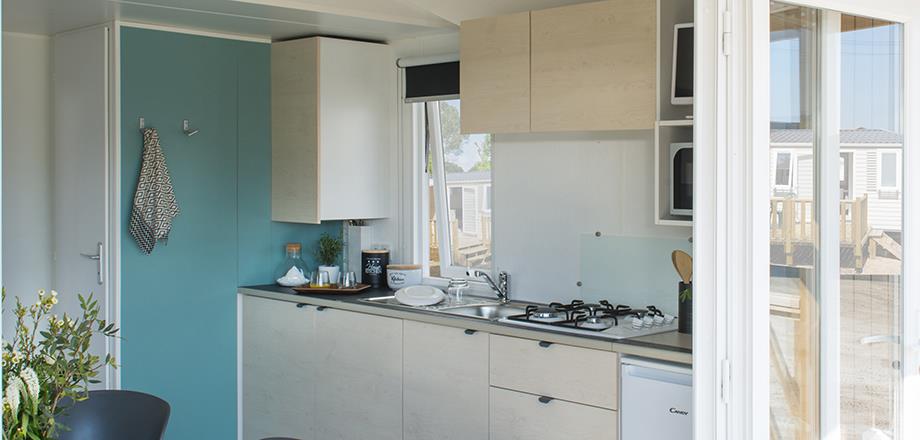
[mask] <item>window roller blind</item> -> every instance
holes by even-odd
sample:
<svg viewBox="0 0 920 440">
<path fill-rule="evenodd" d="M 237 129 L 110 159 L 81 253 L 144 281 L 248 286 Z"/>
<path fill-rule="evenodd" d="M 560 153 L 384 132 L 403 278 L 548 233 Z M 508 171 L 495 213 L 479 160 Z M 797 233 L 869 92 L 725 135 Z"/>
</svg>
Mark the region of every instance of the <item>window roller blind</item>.
<svg viewBox="0 0 920 440">
<path fill-rule="evenodd" d="M 412 66 L 405 68 L 405 102 L 419 102 L 436 100 L 451 99 L 459 97 L 459 61 Z"/>
</svg>

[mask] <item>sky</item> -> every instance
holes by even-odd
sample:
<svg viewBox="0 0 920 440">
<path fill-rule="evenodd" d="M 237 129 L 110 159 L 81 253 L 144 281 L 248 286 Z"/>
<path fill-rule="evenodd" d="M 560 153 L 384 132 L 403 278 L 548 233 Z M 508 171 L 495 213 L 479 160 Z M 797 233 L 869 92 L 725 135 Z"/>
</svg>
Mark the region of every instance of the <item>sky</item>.
<svg viewBox="0 0 920 440">
<path fill-rule="evenodd" d="M 901 88 L 900 82 L 901 62 L 900 30 L 898 26 L 886 26 L 842 33 L 841 38 L 841 128 L 875 128 L 900 132 L 899 116 Z M 800 53 L 799 41 L 789 30 L 773 33 L 771 48 L 771 120 L 775 122 L 795 122 L 799 120 L 800 107 L 799 96 L 802 90 L 799 83 Z"/>
</svg>

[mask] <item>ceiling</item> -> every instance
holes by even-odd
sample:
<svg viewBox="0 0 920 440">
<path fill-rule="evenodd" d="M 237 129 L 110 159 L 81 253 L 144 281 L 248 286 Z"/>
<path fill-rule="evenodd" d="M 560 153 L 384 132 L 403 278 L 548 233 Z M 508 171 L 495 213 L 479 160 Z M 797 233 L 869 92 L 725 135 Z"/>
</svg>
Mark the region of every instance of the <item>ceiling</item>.
<svg viewBox="0 0 920 440">
<path fill-rule="evenodd" d="M 584 2 L 586 0 L 3 0 L 3 31 L 48 35 L 117 19 L 149 24 L 174 26 L 279 40 L 312 35 L 338 36 L 383 41 L 387 41 L 454 32 L 461 20 Z"/>
</svg>

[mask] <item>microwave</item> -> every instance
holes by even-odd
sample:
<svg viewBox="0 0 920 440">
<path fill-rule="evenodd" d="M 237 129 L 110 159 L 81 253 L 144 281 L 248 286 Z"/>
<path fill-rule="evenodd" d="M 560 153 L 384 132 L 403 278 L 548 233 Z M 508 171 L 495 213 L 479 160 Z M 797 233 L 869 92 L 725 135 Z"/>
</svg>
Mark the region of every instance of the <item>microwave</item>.
<svg viewBox="0 0 920 440">
<path fill-rule="evenodd" d="M 670 211 L 671 215 L 682 216 L 692 216 L 693 212 L 693 143 L 674 143 L 670 145 L 670 178 L 669 191 Z"/>
</svg>

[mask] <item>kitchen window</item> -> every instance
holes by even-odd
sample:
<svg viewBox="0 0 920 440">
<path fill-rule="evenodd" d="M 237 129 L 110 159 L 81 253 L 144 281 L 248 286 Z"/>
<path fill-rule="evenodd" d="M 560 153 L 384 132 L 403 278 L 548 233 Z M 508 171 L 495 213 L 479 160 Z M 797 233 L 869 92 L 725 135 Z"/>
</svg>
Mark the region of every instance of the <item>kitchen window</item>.
<svg viewBox="0 0 920 440">
<path fill-rule="evenodd" d="M 427 215 L 427 226 L 424 230 L 425 256 L 429 276 L 446 278 L 455 277 L 465 277 L 468 268 L 490 271 L 492 267 L 491 158 L 492 139 L 490 134 L 461 134 L 460 129 L 460 100 L 440 100 L 416 105 L 423 106 L 427 131 L 425 146 L 425 168 L 422 193 L 427 195 L 422 198 L 423 210 Z"/>
</svg>

